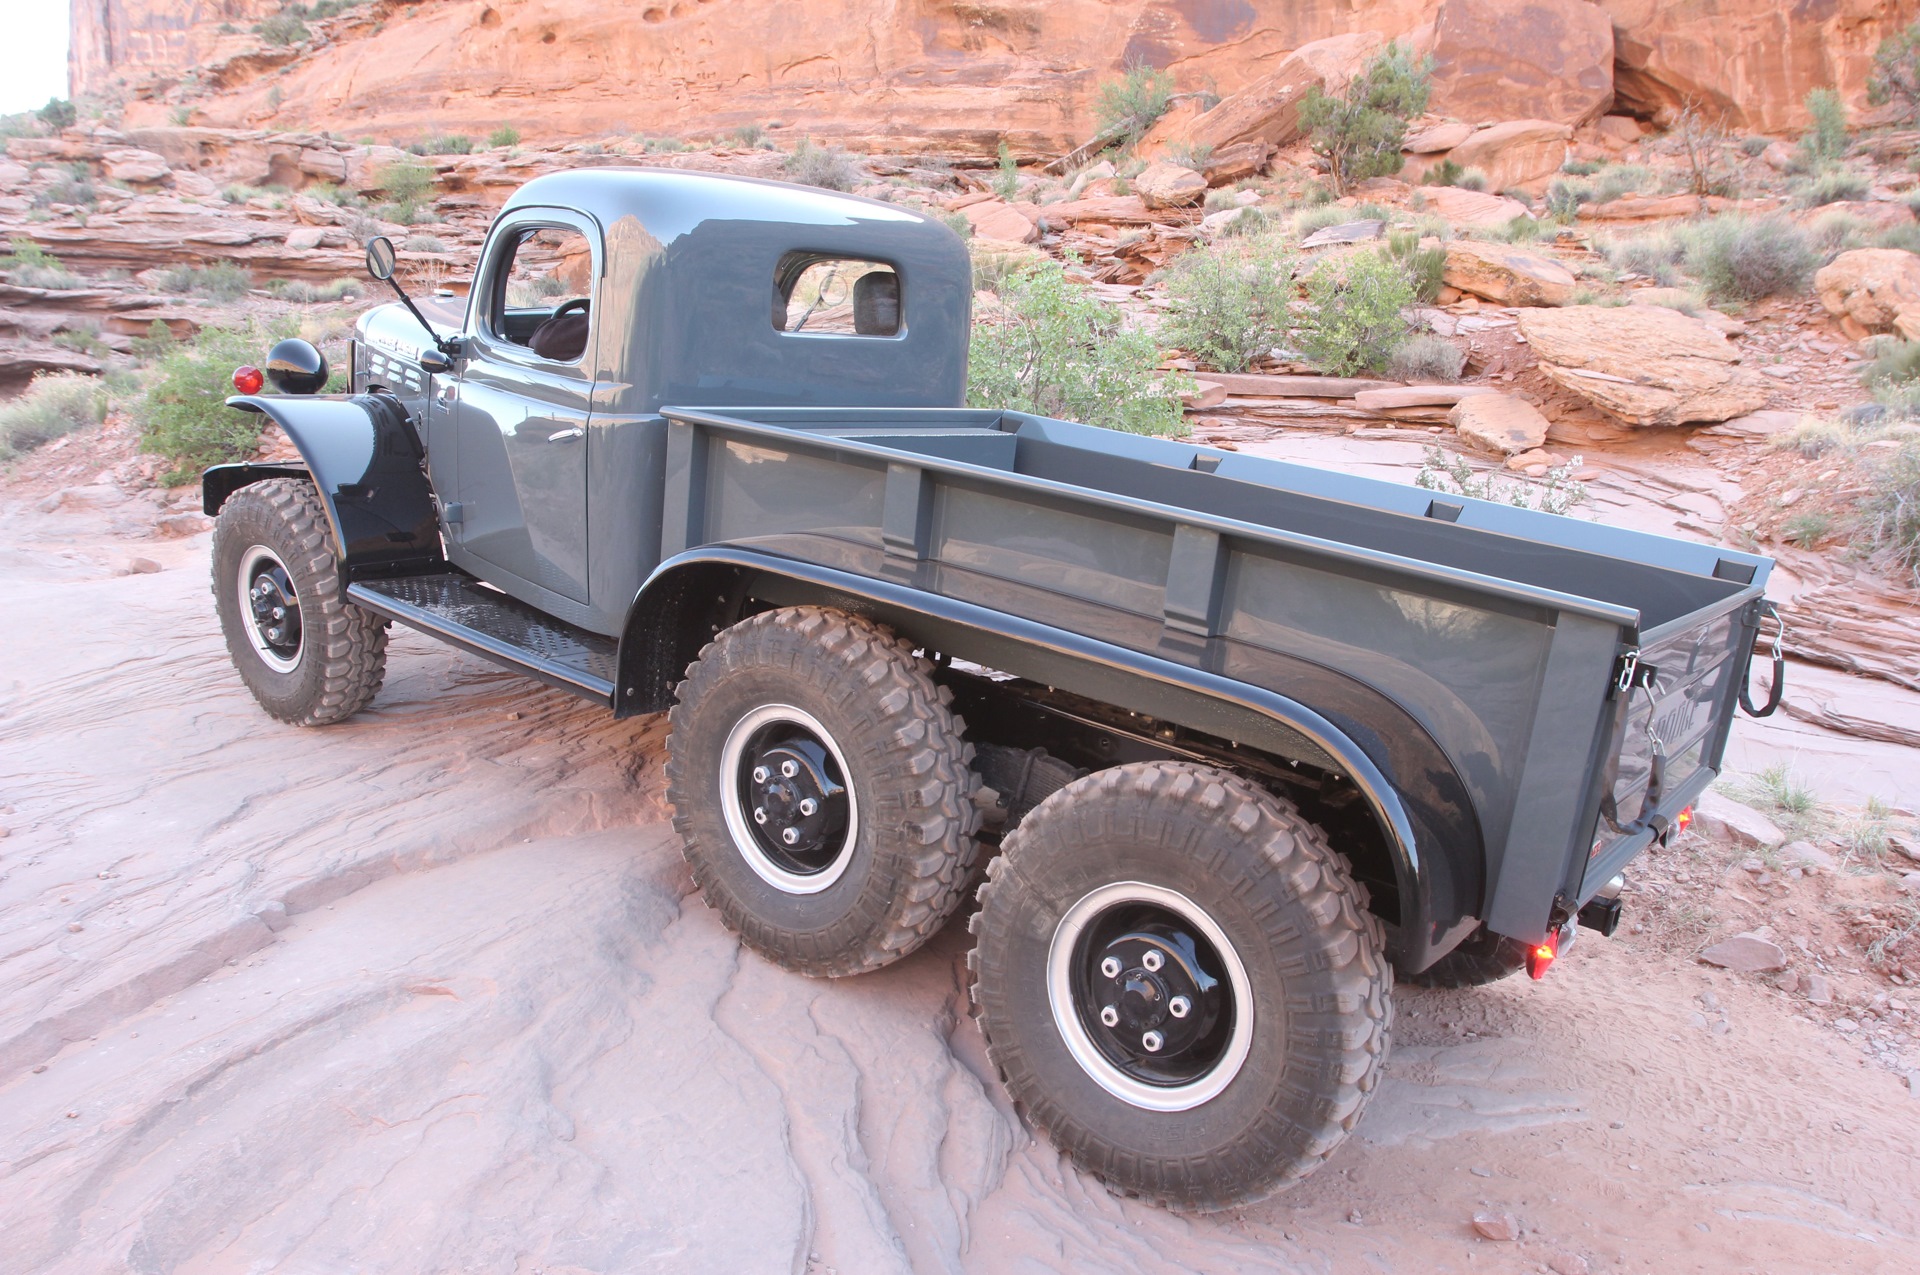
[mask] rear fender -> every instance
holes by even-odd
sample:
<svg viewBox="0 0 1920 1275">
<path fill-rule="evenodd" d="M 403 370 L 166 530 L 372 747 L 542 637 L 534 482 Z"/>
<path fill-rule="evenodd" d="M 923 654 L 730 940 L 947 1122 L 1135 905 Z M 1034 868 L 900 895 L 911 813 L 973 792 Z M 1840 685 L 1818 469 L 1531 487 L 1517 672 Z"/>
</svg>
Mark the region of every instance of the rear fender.
<svg viewBox="0 0 1920 1275">
<path fill-rule="evenodd" d="M 388 395 L 345 396 L 235 396 L 226 401 L 236 409 L 263 413 L 279 425 L 299 451 L 306 465 L 254 464 L 214 466 L 203 475 L 203 507 L 210 516 L 240 487 L 273 477 L 304 476 L 313 482 L 325 507 L 346 579 L 406 573 L 428 568 L 443 558 L 432 491 L 422 467 L 423 450 L 404 409 Z"/>
<path fill-rule="evenodd" d="M 1399 899 L 1398 916 L 1387 915 L 1389 956 L 1405 971 L 1425 969 L 1475 928 L 1484 889 L 1484 848 L 1466 791 L 1441 751 L 1412 719 L 1372 722 L 1373 731 L 1346 730 L 1309 705 L 1250 684 L 1018 617 L 895 583 L 718 544 L 690 551 L 661 565 L 640 589 L 619 645 L 615 708 L 621 716 L 668 709 L 685 670 L 719 626 L 733 622 L 748 594 L 779 605 L 817 604 L 870 616 L 930 647 L 1018 676 L 1166 720 L 1350 777 L 1370 808 L 1391 865 Z M 1379 709 L 1405 718 L 1397 706 L 1382 698 Z"/>
</svg>

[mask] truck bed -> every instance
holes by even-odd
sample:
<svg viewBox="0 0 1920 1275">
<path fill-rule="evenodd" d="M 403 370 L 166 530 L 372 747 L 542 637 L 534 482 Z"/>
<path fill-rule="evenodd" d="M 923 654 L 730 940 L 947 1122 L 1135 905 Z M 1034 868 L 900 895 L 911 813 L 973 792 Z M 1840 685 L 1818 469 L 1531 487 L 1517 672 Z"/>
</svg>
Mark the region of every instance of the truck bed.
<svg viewBox="0 0 1920 1275">
<path fill-rule="evenodd" d="M 1583 901 L 1655 835 L 1646 815 L 1673 816 L 1715 777 L 1770 562 L 1754 555 L 1304 466 L 1008 412 L 961 409 L 671 409 L 662 556 L 726 544 L 912 587 L 1171 659 L 1306 703 L 1387 760 L 1418 767 L 1411 735 L 1423 734 L 1461 780 L 1469 813 L 1435 811 L 1431 826 L 1480 840 L 1486 863 L 1480 916 L 1501 933 L 1538 933 L 1550 903 Z M 1644 809 L 1653 721 L 1667 760 L 1657 809 Z M 1616 688 L 1624 657 L 1639 653 L 1646 686 Z"/>
</svg>

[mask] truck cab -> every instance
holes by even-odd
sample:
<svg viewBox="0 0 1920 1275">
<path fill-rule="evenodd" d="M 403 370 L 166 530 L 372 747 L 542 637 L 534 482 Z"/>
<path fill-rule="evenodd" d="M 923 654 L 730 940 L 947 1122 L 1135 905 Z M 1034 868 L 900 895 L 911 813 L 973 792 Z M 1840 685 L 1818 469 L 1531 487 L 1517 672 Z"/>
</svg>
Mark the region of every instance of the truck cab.
<svg viewBox="0 0 1920 1275">
<path fill-rule="evenodd" d="M 537 178 L 511 197 L 490 229 L 463 309 L 447 329 L 458 351 L 443 371 L 424 370 L 421 361 L 436 346 L 398 303 L 367 312 L 355 331 L 353 391 L 390 393 L 404 406 L 420 437 L 447 560 L 521 600 L 597 634 L 618 635 L 641 583 L 657 564 L 667 436 L 663 405 L 955 408 L 963 402 L 971 291 L 966 248 L 936 220 L 890 204 L 775 183 L 659 170 L 598 169 Z"/>
</svg>

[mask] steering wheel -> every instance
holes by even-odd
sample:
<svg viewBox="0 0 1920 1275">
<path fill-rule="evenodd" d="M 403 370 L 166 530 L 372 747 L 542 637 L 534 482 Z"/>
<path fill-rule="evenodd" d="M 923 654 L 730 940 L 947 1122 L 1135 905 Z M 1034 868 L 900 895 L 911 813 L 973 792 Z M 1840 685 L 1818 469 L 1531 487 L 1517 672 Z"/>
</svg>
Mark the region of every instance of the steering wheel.
<svg viewBox="0 0 1920 1275">
<path fill-rule="evenodd" d="M 551 323 L 571 311 L 577 309 L 583 313 L 589 310 L 591 302 L 590 298 L 583 297 L 569 299 L 556 308 L 545 322 Z"/>
</svg>

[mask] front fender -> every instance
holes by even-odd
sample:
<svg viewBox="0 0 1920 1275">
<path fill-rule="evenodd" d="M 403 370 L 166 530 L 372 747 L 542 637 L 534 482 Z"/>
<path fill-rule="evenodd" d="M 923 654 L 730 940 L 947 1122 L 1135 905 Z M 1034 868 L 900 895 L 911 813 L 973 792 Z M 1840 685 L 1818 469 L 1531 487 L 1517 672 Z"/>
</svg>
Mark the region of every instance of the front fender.
<svg viewBox="0 0 1920 1275">
<path fill-rule="evenodd" d="M 1392 702 L 1380 698 L 1374 708 L 1399 720 L 1375 720 L 1370 730 L 1348 729 L 1310 705 L 1255 685 L 1052 626 L 888 581 L 727 545 L 711 545 L 678 555 L 655 570 L 637 596 L 620 642 L 615 707 L 622 716 L 666 709 L 686 668 L 712 634 L 705 605 L 746 588 L 783 606 L 805 601 L 870 615 L 951 655 L 1240 742 L 1349 776 L 1370 806 L 1392 865 L 1398 899 L 1397 923 L 1389 926 L 1389 954 L 1401 969 L 1417 972 L 1431 964 L 1473 930 L 1484 887 L 1480 833 L 1465 790 L 1436 744 Z M 1391 734 L 1399 748 L 1382 745 Z"/>
<path fill-rule="evenodd" d="M 229 397 L 229 407 L 266 414 L 290 437 L 306 466 L 244 464 L 212 467 L 203 476 L 203 508 L 211 516 L 238 487 L 273 477 L 299 475 L 311 477 L 325 507 L 346 580 L 422 570 L 443 559 L 432 492 L 422 467 L 423 451 L 403 407 L 386 396 L 254 396 Z"/>
</svg>

